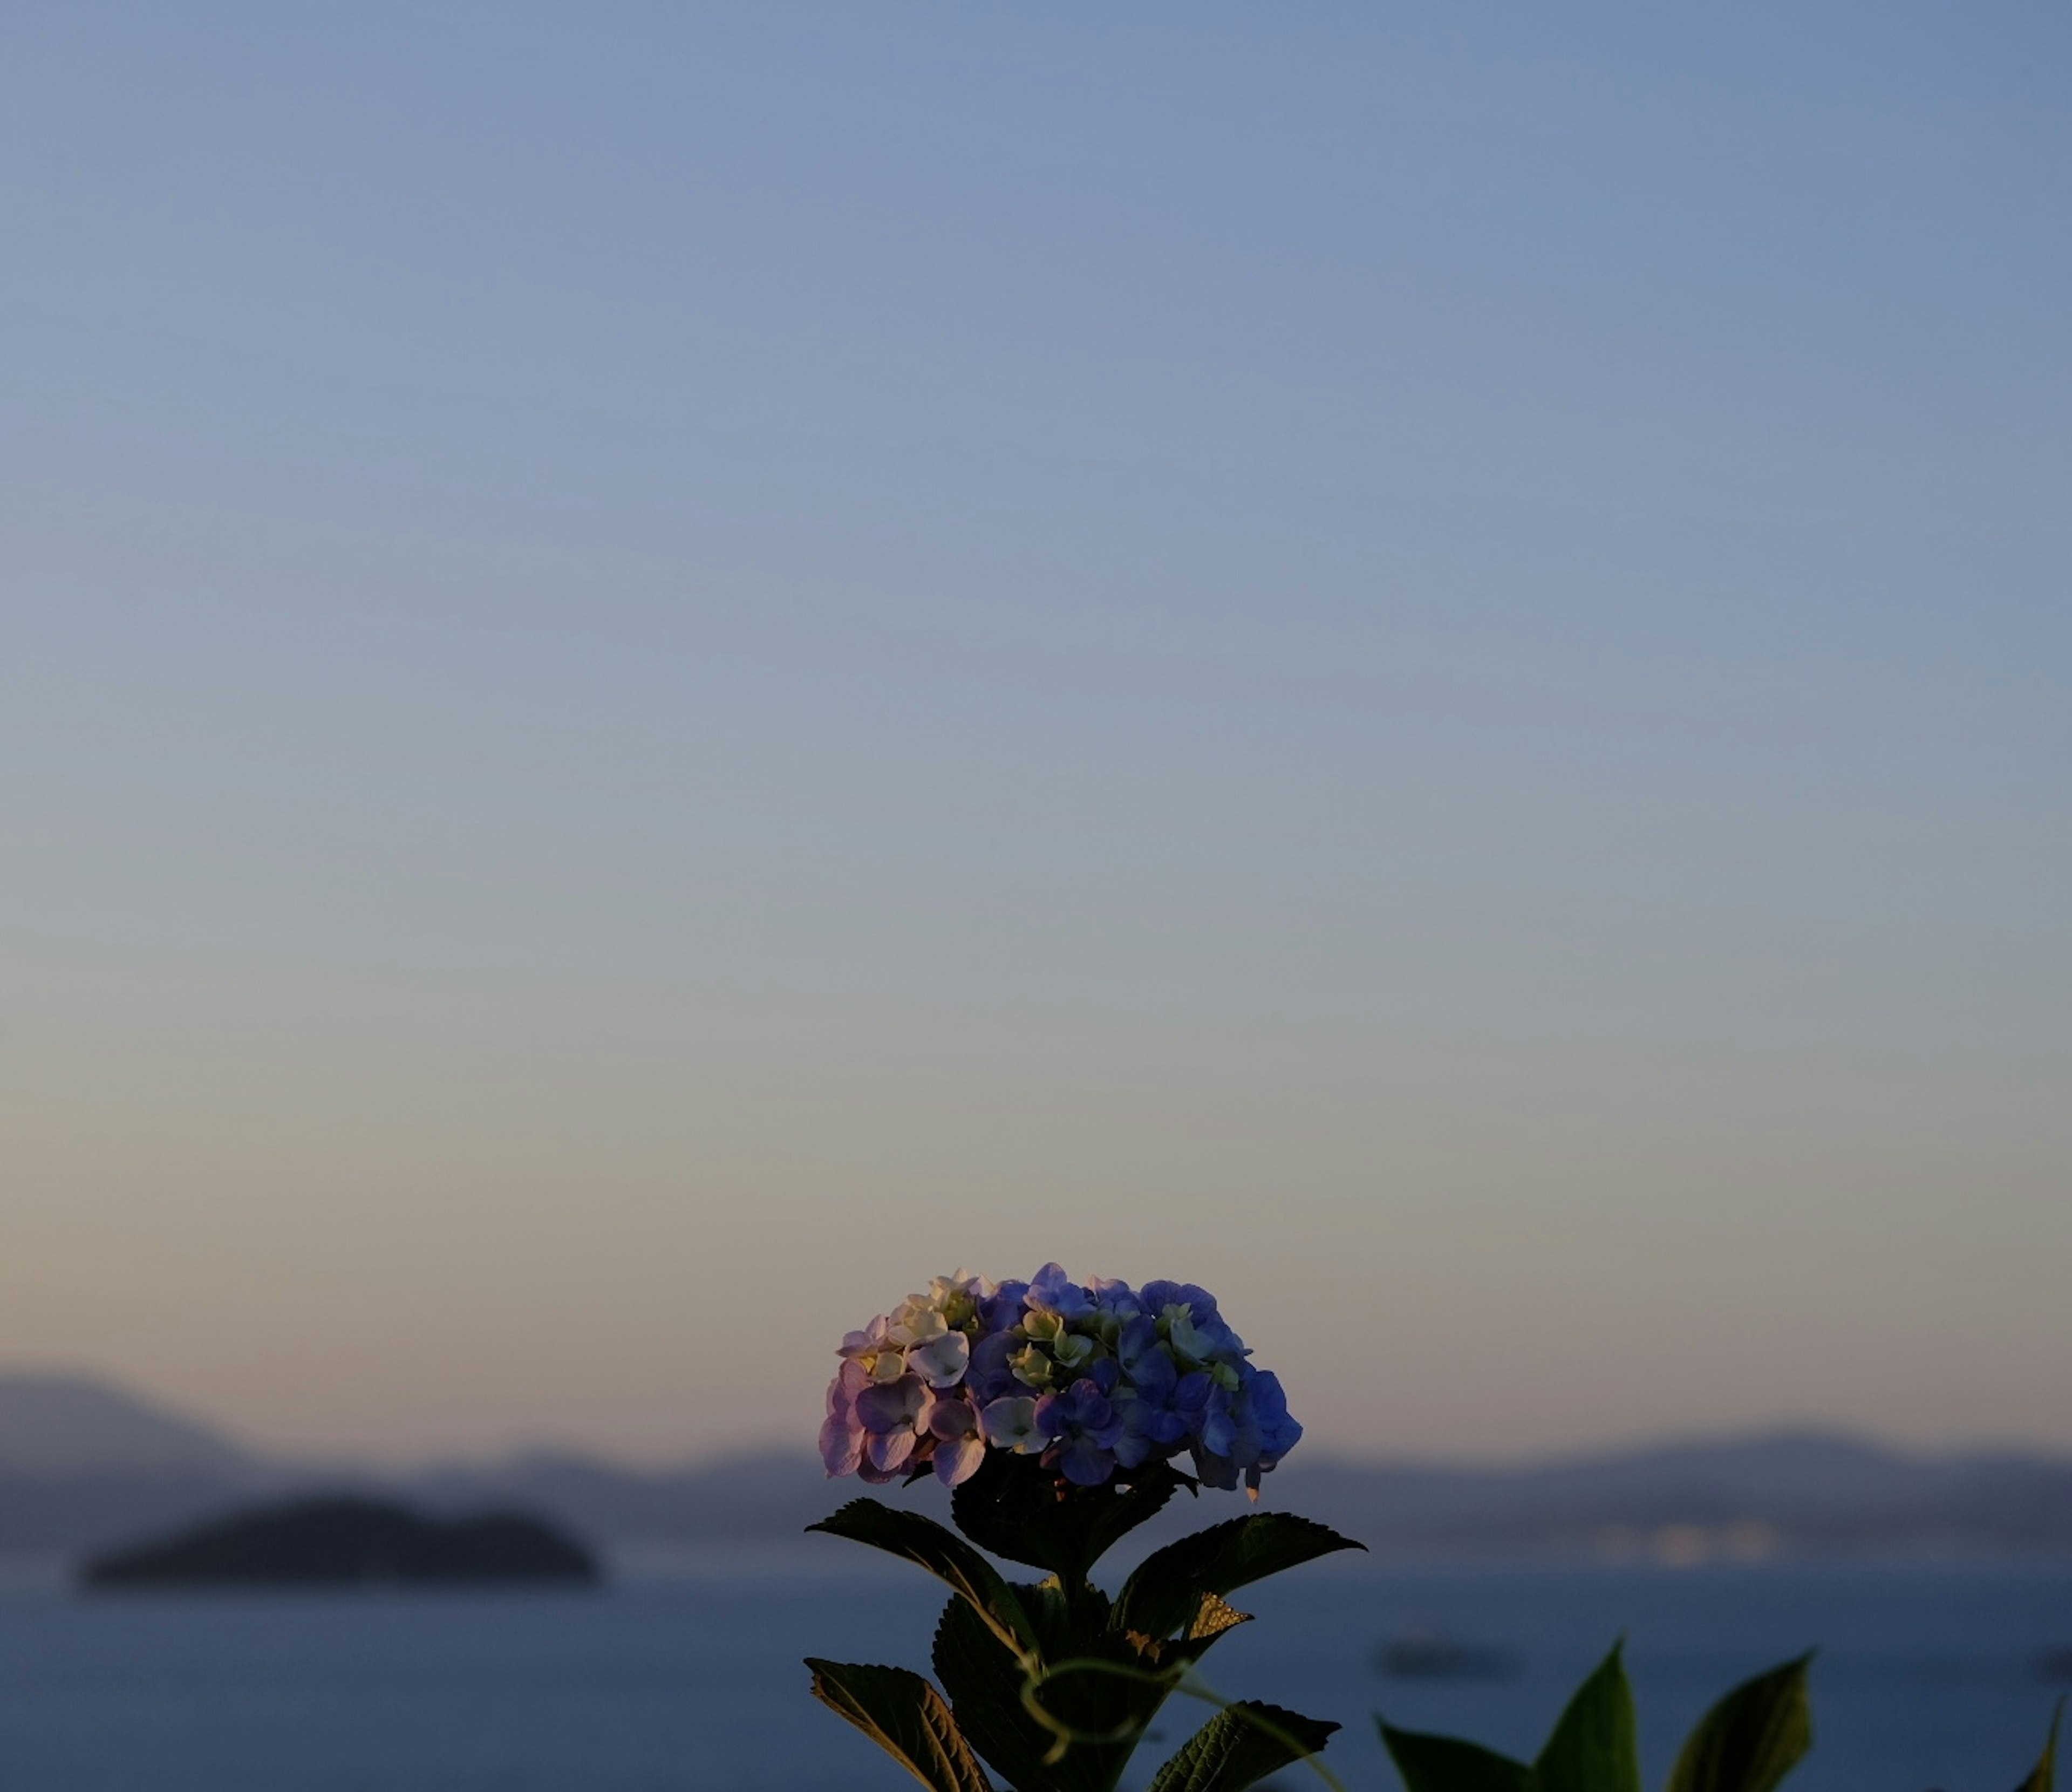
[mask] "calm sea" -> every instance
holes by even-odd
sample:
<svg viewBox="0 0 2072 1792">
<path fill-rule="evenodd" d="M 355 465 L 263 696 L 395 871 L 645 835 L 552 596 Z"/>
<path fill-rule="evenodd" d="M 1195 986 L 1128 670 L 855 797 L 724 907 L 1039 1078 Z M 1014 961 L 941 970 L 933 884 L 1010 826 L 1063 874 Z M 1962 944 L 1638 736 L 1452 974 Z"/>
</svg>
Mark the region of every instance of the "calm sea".
<svg viewBox="0 0 2072 1792">
<path fill-rule="evenodd" d="M 938 1599 L 919 1572 L 841 1572 L 824 1556 L 696 1573 L 633 1574 L 598 1595 L 76 1597 L 35 1576 L 0 1583 L 0 1792 L 659 1792 L 680 1788 L 886 1790 L 913 1783 L 806 1694 L 803 1654 L 919 1666 Z M 1207 1665 L 1219 1691 L 1264 1696 L 1347 1724 L 1330 1757 L 1351 1787 L 1394 1788 L 1369 1716 L 1459 1732 L 1528 1754 L 1594 1656 L 1622 1632 L 1640 1701 L 1651 1784 L 1659 1784 L 1684 1729 L 1729 1682 L 1815 1643 L 1818 1745 L 1794 1788 L 2008 1792 L 2034 1759 L 2056 1695 L 2038 1661 L 2072 1645 L 2072 1567 L 1400 1571 L 1321 1564 L 1242 1598 L 1260 1621 L 1223 1642 Z M 1517 1671 L 1500 1681 L 1384 1680 L 1372 1665 L 1378 1644 L 1419 1632 L 1509 1653 Z M 1169 1745 L 1192 1713 L 1169 1707 Z"/>
</svg>

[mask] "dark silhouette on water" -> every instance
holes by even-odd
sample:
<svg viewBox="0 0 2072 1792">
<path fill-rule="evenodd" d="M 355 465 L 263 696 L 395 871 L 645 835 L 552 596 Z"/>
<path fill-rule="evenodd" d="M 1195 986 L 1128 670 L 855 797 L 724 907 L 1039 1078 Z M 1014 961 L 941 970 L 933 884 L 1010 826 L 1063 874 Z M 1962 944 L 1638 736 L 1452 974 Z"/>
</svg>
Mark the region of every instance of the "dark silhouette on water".
<svg viewBox="0 0 2072 1792">
<path fill-rule="evenodd" d="M 388 1584 L 597 1584 L 602 1576 L 596 1558 L 567 1535 L 532 1517 L 506 1511 L 451 1519 L 428 1518 L 393 1502 L 357 1497 L 313 1498 L 247 1510 L 171 1536 L 92 1557 L 80 1570 L 80 1584 L 92 1589 L 187 1586 L 261 1586 L 343 1587 Z"/>
<path fill-rule="evenodd" d="M 1672 1560 L 2060 1557 L 2072 1554 L 2072 1456 L 2002 1451 L 1904 1453 L 1831 1432 L 1800 1430 L 1600 1451 L 1509 1465 L 1293 1458 L 1267 1490 L 1274 1503 L 1285 1502 L 1401 1560 Z M 800 1530 L 826 1511 L 827 1482 L 815 1453 L 773 1452 L 670 1467 L 639 1468 L 551 1452 L 392 1474 L 273 1457 L 90 1379 L 0 1374 L 0 1556 L 78 1557 L 263 1500 L 346 1490 L 440 1510 L 524 1510 L 615 1547 L 712 1549 L 794 1545 Z M 948 1498 L 931 1479 L 898 1497 L 944 1518 Z M 1192 1520 L 1177 1512 L 1166 1531 L 1174 1535 Z"/>
<path fill-rule="evenodd" d="M 1379 1645 L 1374 1652 L 1373 1663 L 1378 1673 L 1389 1679 L 1501 1680 L 1513 1677 L 1520 1669 L 1517 1658 L 1507 1650 L 1453 1639 L 1435 1628 L 1420 1626 Z"/>
</svg>

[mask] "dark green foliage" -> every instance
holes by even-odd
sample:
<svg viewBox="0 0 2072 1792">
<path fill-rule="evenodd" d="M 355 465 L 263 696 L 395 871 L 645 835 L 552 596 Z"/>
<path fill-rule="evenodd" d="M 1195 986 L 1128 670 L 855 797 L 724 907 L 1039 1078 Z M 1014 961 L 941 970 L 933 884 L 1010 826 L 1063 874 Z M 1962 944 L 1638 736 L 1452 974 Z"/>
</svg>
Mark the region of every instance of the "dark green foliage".
<svg viewBox="0 0 2072 1792">
<path fill-rule="evenodd" d="M 1812 1658 L 1811 1653 L 1739 1685 L 1712 1708 L 1686 1741 L 1667 1782 L 1667 1792 L 1771 1792 L 1812 1745 L 1812 1728 L 1807 1675 Z"/>
<path fill-rule="evenodd" d="M 809 1659 L 816 1696 L 871 1737 L 935 1792 L 992 1792 L 980 1757 L 1016 1792 L 1112 1792 L 1145 1730 L 1196 1660 L 1245 1617 L 1223 1597 L 1235 1589 L 1335 1551 L 1363 1547 L 1311 1522 L 1277 1513 L 1256 1514 L 1209 1527 L 1148 1556 L 1112 1601 L 1083 1572 L 1104 1547 L 1171 1498 L 1182 1477 L 1063 1497 L 1008 1459 L 1008 1469 L 956 1510 L 981 1539 L 1005 1538 L 1011 1558 L 1082 1564 L 1080 1572 L 1013 1586 L 971 1544 L 927 1519 L 861 1498 L 811 1528 L 867 1543 L 916 1562 L 954 1589 L 934 1638 L 933 1663 L 944 1692 L 907 1670 Z M 1572 1695 L 1536 1760 L 1527 1765 L 1465 1741 L 1379 1727 L 1406 1792 L 1642 1792 L 1634 1709 L 1620 1647 L 1615 1646 Z M 1812 1744 L 1807 1654 L 1742 1683 L 1708 1712 L 1683 1745 L 1664 1792 L 1774 1792 Z M 1219 1710 L 1162 1767 L 1150 1792 L 1237 1792 L 1318 1753 L 1338 1725 L 1248 1701 Z M 2036 1767 L 2016 1792 L 2053 1792 L 2062 1704 Z"/>
<path fill-rule="evenodd" d="M 991 1792 L 990 1786 L 939 1694 L 920 1676 L 897 1667 L 838 1663 L 808 1657 L 814 1695 L 876 1741 L 934 1792 Z"/>
<path fill-rule="evenodd" d="M 972 1748 L 1013 1786 L 1064 1792 L 1102 1792 L 1112 1786 L 1181 1673 L 1245 1617 L 1212 1593 L 1200 1595 L 1194 1619 L 1178 1638 L 1157 1639 L 1120 1629 L 1105 1594 L 1090 1585 L 1071 1604 L 1054 1582 L 1014 1588 L 1038 1636 L 1038 1666 L 1034 1675 L 960 1599 L 948 1601 L 938 1626 L 933 1655 L 936 1675 Z M 1287 1764 L 1278 1758 L 1260 1772 Z"/>
<path fill-rule="evenodd" d="M 2062 1700 L 2054 1712 L 2043 1752 L 2036 1767 L 2017 1789 L 2016 1792 L 2054 1792 L 2055 1756 L 2065 1703 Z"/>
<path fill-rule="evenodd" d="M 1156 1553 L 1129 1580 L 1127 1611 L 1087 1578 L 1092 1564 L 1112 1543 L 1161 1507 L 1187 1478 L 1157 1464 L 1134 1486 L 1065 1491 L 1033 1459 L 996 1452 L 952 1500 L 956 1523 L 976 1543 L 1052 1572 L 1042 1584 L 1010 1585 L 972 1545 L 927 1519 L 861 1498 L 812 1527 L 900 1554 L 937 1575 L 956 1591 L 939 1621 L 931 1659 L 943 1692 L 905 1671 L 814 1663 L 814 1692 L 940 1792 L 976 1792 L 985 1785 L 980 1757 L 1017 1792 L 1112 1792 L 1149 1724 L 1194 1662 L 1246 1616 L 1225 1603 L 1224 1593 L 1334 1550 L 1359 1547 L 1319 1526 L 1269 1513 L 1231 1522 Z M 1167 1763 L 1157 1783 L 1161 1792 L 1235 1792 L 1317 1751 L 1337 1726 L 1269 1707 L 1243 1705 L 1219 1713 Z"/>
<path fill-rule="evenodd" d="M 1028 1708 L 1032 1675 L 1018 1659 L 975 1621 L 960 1601 L 952 1601 L 939 1623 L 933 1658 L 936 1672 L 973 1747 L 1013 1786 L 1052 1786 L 1063 1792 L 1096 1792 L 1112 1783 L 1168 1689 L 1158 1662 L 1107 1627 L 1108 1601 L 1096 1589 L 1087 1589 L 1076 1613 L 1067 1611 L 1059 1589 L 1050 1584 L 1021 1589 L 1040 1634 L 1040 1660 L 1046 1665 L 1077 1660 L 1098 1662 L 1118 1671 L 1072 1671 L 1043 1682 L 1033 1693 L 1043 1711 L 1077 1738 L 1052 1762 L 1062 1737 Z"/>
<path fill-rule="evenodd" d="M 921 1515 L 898 1510 L 868 1498 L 855 1500 L 808 1528 L 851 1539 L 906 1558 L 938 1576 L 972 1605 L 990 1628 L 1012 1647 L 1026 1649 L 1034 1644 L 1034 1635 L 1018 1599 L 990 1562 L 949 1530 Z"/>
<path fill-rule="evenodd" d="M 1634 1708 L 1619 1648 L 1616 1646 L 1573 1695 L 1537 1760 L 1528 1766 L 1466 1742 L 1398 1730 L 1382 1722 L 1381 1736 L 1408 1792 L 1641 1792 Z M 1811 1745 L 1811 1731 L 1805 1685 L 1807 1655 L 1739 1685 L 1708 1713 L 1687 1741 L 1668 1782 L 1668 1792 L 1771 1792 Z"/>
<path fill-rule="evenodd" d="M 1531 1792 L 1536 1782 L 1531 1768 L 1471 1743 L 1448 1737 L 1399 1730 L 1381 1722 L 1381 1737 L 1408 1792 Z"/>
<path fill-rule="evenodd" d="M 1382 1738 L 1408 1792 L 1640 1792 L 1633 1704 L 1617 1646 L 1576 1693 L 1536 1761 L 1528 1765 L 1463 1741 L 1400 1730 L 1378 1719 Z M 1812 1746 L 1812 1726 L 1807 1684 L 1811 1653 L 1741 1683 L 1711 1708 L 1686 1740 L 1664 1792 L 1772 1792 Z M 2060 1701 L 2037 1765 L 2015 1792 L 2054 1792 L 2055 1752 L 2064 1706 Z"/>
<path fill-rule="evenodd" d="M 1198 1484 L 1163 1463 L 1146 1464 L 1128 1486 L 1112 1483 L 1096 1489 L 1079 1489 L 1060 1498 L 1054 1478 L 1039 1469 L 1032 1457 L 990 1450 L 977 1473 L 953 1490 L 952 1505 L 954 1521 L 968 1538 L 998 1556 L 1058 1575 L 1068 1585 L 1085 1579 L 1095 1561 L 1126 1533 L 1157 1515 L 1182 1485 L 1194 1491 Z"/>
<path fill-rule="evenodd" d="M 1534 1782 L 1540 1792 L 1641 1792 L 1636 1716 L 1619 1645 L 1604 1660 L 1572 1696 L 1533 1766 Z"/>
<path fill-rule="evenodd" d="M 1209 1527 L 1154 1552 L 1128 1577 L 1117 1601 L 1120 1623 L 1153 1637 L 1167 1635 L 1192 1617 L 1203 1590 L 1219 1596 L 1329 1553 L 1365 1547 L 1311 1520 L 1282 1513 L 1256 1513 Z"/>
<path fill-rule="evenodd" d="M 1218 1713 L 1167 1762 L 1153 1781 L 1149 1792 L 1241 1792 L 1271 1773 L 1320 1752 L 1339 1724 L 1309 1719 L 1270 1704 L 1244 1701 Z"/>
<path fill-rule="evenodd" d="M 1018 1659 L 1004 1647 L 960 1600 L 948 1603 L 937 1626 L 931 1657 L 936 1678 L 952 1705 L 959 1726 L 975 1751 L 1011 1786 L 1051 1786 L 1075 1791 L 1096 1780 L 1084 1770 L 1095 1765 L 1092 1750 L 1083 1748 L 1053 1769 L 1045 1763 L 1057 1739 L 1023 1704 L 1022 1693 L 1027 1679 Z"/>
</svg>

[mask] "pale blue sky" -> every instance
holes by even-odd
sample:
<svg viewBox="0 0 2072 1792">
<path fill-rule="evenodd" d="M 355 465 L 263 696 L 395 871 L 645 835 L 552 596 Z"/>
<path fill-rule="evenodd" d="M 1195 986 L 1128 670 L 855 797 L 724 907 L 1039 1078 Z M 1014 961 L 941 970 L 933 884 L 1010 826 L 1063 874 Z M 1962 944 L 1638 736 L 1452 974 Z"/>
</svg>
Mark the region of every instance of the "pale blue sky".
<svg viewBox="0 0 2072 1792">
<path fill-rule="evenodd" d="M 550 1436 L 645 1455 L 810 1432 L 838 1333 L 953 1264 L 1206 1280 L 1333 1448 L 1494 1452 L 1809 1417 L 1914 1439 L 2072 1439 L 2072 836 L 2068 830 L 2072 24 L 2058 8 L 1446 9 L 360 6 L 332 14 L 262 6 L 14 9 L 0 52 L 0 1362 L 88 1364 L 285 1442 L 416 1453 Z"/>
</svg>

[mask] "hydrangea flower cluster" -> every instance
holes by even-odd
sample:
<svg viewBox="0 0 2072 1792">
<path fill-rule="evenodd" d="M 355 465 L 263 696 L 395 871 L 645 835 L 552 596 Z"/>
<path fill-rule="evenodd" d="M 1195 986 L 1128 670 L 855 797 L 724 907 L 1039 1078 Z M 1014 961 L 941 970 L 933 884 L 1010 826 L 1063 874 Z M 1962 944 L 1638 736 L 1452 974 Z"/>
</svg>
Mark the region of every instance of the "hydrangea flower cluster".
<svg viewBox="0 0 2072 1792">
<path fill-rule="evenodd" d="M 1301 1436 L 1276 1376 L 1252 1366 L 1244 1342 L 1220 1316 L 1214 1297 L 1197 1285 L 1157 1280 L 1136 1291 L 1118 1279 L 1075 1283 L 1054 1262 L 1030 1280 L 993 1284 L 959 1271 L 844 1338 L 820 1442 L 827 1473 L 883 1483 L 929 1469 L 951 1486 L 976 1473 L 989 1449 L 1034 1456 L 1069 1484 L 1088 1488 L 1186 1451 L 1205 1486 L 1253 1488 Z"/>
</svg>

